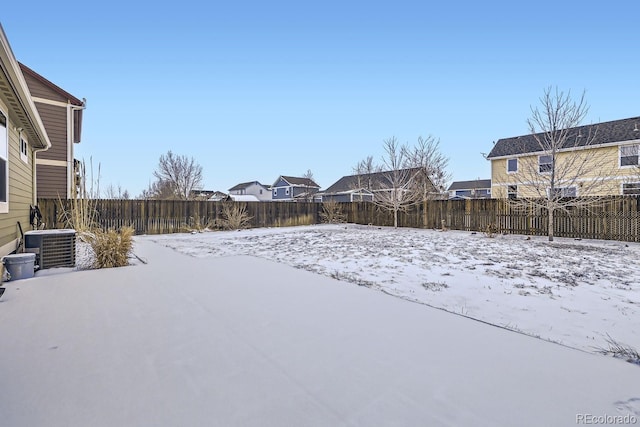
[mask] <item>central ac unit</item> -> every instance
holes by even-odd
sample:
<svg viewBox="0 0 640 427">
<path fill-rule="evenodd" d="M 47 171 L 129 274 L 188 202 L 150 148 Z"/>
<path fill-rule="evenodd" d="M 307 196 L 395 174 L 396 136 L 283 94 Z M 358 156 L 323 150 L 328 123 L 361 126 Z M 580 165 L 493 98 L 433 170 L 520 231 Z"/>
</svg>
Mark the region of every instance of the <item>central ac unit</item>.
<svg viewBox="0 0 640 427">
<path fill-rule="evenodd" d="M 57 230 L 37 230 L 25 232 L 25 252 L 36 253 L 36 264 L 41 269 L 45 269 L 57 267 L 71 267 L 75 266 L 76 258 L 76 231 L 72 229 L 61 229 Z"/>
</svg>

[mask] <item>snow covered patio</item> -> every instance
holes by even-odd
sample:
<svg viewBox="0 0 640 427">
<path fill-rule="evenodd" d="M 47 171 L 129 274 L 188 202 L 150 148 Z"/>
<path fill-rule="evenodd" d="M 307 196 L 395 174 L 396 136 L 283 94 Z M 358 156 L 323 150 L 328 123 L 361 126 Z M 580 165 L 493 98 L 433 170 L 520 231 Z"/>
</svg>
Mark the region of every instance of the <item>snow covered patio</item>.
<svg viewBox="0 0 640 427">
<path fill-rule="evenodd" d="M 71 272 L 6 283 L 7 291 L 0 301 L 0 424 L 8 426 L 325 426 L 343 425 L 558 426 L 574 425 L 580 416 L 640 418 L 640 367 L 623 361 L 564 347 L 388 295 L 378 291 L 253 256 L 231 254 L 217 257 L 191 257 L 162 246 L 179 236 L 137 238 L 135 252 L 149 263 L 116 269 Z"/>
</svg>

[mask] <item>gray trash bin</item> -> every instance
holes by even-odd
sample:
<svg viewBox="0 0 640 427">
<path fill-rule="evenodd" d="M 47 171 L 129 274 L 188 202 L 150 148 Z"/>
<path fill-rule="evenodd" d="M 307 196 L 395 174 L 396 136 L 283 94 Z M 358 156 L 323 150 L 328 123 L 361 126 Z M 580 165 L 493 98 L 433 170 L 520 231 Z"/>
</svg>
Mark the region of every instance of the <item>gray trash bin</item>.
<svg viewBox="0 0 640 427">
<path fill-rule="evenodd" d="M 34 277 L 35 263 L 35 259 L 36 257 L 34 253 L 21 253 L 19 254 L 14 254 L 8 255 L 3 258 L 3 262 L 9 274 L 9 280 L 16 280 Z"/>
</svg>

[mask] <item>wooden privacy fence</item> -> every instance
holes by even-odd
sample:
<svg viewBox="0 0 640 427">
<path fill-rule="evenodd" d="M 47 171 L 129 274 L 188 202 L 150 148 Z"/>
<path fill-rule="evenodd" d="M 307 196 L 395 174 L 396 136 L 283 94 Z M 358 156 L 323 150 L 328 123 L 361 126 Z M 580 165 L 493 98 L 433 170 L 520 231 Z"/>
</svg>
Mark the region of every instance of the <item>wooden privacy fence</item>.
<svg viewBox="0 0 640 427">
<path fill-rule="evenodd" d="M 500 199 L 479 199 L 475 200 L 436 200 L 413 206 L 408 211 L 399 213 L 399 227 L 441 228 L 443 224 L 450 230 L 485 231 L 489 226 L 502 233 L 532 235 L 546 235 L 548 216 L 546 210 L 538 208 L 519 208 Z M 153 234 L 182 232 L 207 226 L 215 228 L 221 225 L 223 217 L 222 212 L 223 202 L 156 200 L 95 200 L 94 204 L 98 226 L 105 229 L 132 226 L 137 234 Z M 615 196 L 588 207 L 575 207 L 565 211 L 556 211 L 554 233 L 559 237 L 605 239 L 640 242 L 640 197 Z M 322 203 L 245 202 L 250 227 L 273 227 L 316 224 L 321 222 Z M 339 203 L 340 208 L 349 223 L 393 226 L 393 213 L 368 202 Z M 63 201 L 64 207 L 56 200 L 43 200 L 38 201 L 47 228 L 64 228 L 61 212 L 69 206 L 69 201 Z"/>
</svg>

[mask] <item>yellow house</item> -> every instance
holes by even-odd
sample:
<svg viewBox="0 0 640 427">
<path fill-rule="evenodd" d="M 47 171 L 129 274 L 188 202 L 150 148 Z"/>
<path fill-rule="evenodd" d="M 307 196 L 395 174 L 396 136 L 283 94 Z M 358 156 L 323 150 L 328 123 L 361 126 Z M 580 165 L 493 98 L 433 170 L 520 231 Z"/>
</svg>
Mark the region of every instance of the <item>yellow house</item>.
<svg viewBox="0 0 640 427">
<path fill-rule="evenodd" d="M 601 196 L 608 195 L 640 195 L 640 168 L 639 164 L 640 144 L 640 116 L 625 119 L 566 129 L 558 130 L 555 135 L 541 133 L 501 139 L 497 141 L 487 157 L 491 162 L 492 177 L 491 194 L 493 198 L 529 198 L 548 197 L 552 188 L 557 197 Z M 550 138 L 562 142 L 552 151 L 547 143 Z"/>
<path fill-rule="evenodd" d="M 19 64 L 14 56 L 1 24 L 0 27 L 0 258 L 16 250 L 22 226 L 26 230 L 30 222 L 30 207 L 36 203 L 35 154 L 49 149 L 51 144 L 44 125 L 34 103 Z"/>
</svg>

